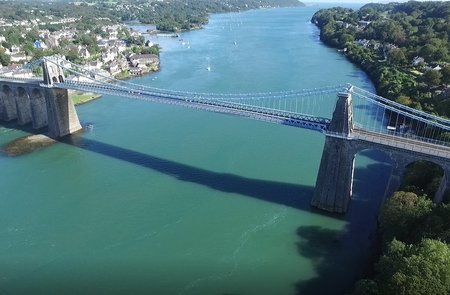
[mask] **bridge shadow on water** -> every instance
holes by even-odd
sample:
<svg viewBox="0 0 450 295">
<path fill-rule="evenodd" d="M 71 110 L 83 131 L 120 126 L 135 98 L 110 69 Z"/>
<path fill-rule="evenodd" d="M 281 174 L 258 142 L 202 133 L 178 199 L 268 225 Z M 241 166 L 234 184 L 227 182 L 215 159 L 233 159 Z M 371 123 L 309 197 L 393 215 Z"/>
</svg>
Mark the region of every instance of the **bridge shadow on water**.
<svg viewBox="0 0 450 295">
<path fill-rule="evenodd" d="M 320 295 L 331 294 L 350 294 L 355 281 L 371 274 L 373 264 L 379 252 L 378 233 L 376 229 L 378 212 L 381 205 L 383 194 L 391 167 L 386 163 L 375 163 L 363 168 L 355 168 L 354 196 L 349 207 L 349 211 L 341 218 L 347 222 L 344 230 L 335 230 L 319 226 L 300 226 L 297 230 L 298 239 L 297 246 L 300 255 L 311 259 L 317 276 L 308 280 L 300 281 L 296 283 L 297 294 L 305 295 L 314 294 Z M 369 151 L 363 155 L 375 157 L 379 160 L 387 160 Z M 367 185 L 376 181 L 378 186 Z"/>
<path fill-rule="evenodd" d="M 228 193 L 235 193 L 265 201 L 279 204 L 302 210 L 311 211 L 310 202 L 313 192 L 314 187 L 294 184 L 248 178 L 233 174 L 215 172 L 185 164 L 180 163 L 124 148 L 90 139 L 84 138 L 76 135 L 72 135 L 59 140 L 60 142 L 78 147 L 83 149 L 137 165 L 171 176 L 179 180 L 198 184 L 206 186 L 212 189 Z"/>
<path fill-rule="evenodd" d="M 101 142 L 76 136 L 70 136 L 60 141 L 80 148 L 148 168 L 173 177 L 179 180 L 200 184 L 222 192 L 235 193 L 269 202 L 285 205 L 293 208 L 326 215 L 347 222 L 344 230 L 335 230 L 323 227 L 307 225 L 299 227 L 296 233 L 300 240 L 297 244 L 299 255 L 311 260 L 317 276 L 311 279 L 297 282 L 295 288 L 298 294 L 344 294 L 351 291 L 354 282 L 365 275 L 371 270 L 373 247 L 377 238 L 376 229 L 376 218 L 387 179 L 390 168 L 388 164 L 382 163 L 372 164 L 364 168 L 357 168 L 355 172 L 355 196 L 350 205 L 348 213 L 344 215 L 327 214 L 322 211 L 315 210 L 310 207 L 310 200 L 313 193 L 313 187 L 247 178 L 232 174 L 214 172 L 184 164 Z M 377 160 L 384 160 L 369 151 L 363 153 L 367 156 L 377 157 Z M 366 185 L 376 180 L 380 182 L 376 188 Z M 361 265 L 361 261 L 366 261 L 366 264 Z"/>
<path fill-rule="evenodd" d="M 310 279 L 299 281 L 294 286 L 297 293 L 302 295 L 343 294 L 351 292 L 354 282 L 370 273 L 374 257 L 378 250 L 377 245 L 376 219 L 391 167 L 387 163 L 386 156 L 370 150 L 361 151 L 359 154 L 382 163 L 371 164 L 364 168 L 355 168 L 354 193 L 355 197 L 351 202 L 347 214 L 343 215 L 330 214 L 311 208 L 310 203 L 314 187 L 294 184 L 248 178 L 233 174 L 215 172 L 180 163 L 90 139 L 75 134 L 58 140 L 59 142 L 140 166 L 171 176 L 179 180 L 190 182 L 206 186 L 212 189 L 228 193 L 235 193 L 261 200 L 291 207 L 297 209 L 324 215 L 347 222 L 344 230 L 335 230 L 324 227 L 312 225 L 304 225 L 297 228 L 296 234 L 300 240 L 296 243 L 298 251 L 301 256 L 311 260 L 316 276 Z M 367 184 L 377 182 L 377 186 Z M 361 266 L 361 261 L 367 262 Z"/>
</svg>

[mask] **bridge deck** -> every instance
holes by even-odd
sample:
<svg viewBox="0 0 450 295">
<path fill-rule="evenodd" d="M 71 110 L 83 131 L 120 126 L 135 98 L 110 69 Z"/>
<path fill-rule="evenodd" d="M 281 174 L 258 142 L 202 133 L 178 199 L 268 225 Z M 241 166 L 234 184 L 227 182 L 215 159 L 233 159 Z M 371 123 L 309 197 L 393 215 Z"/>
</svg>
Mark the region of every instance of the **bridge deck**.
<svg viewBox="0 0 450 295">
<path fill-rule="evenodd" d="M 146 91 L 144 90 L 126 88 L 114 85 L 102 85 L 97 83 L 75 82 L 67 81 L 63 83 L 54 83 L 54 87 L 69 89 L 74 89 L 84 91 L 88 91 L 97 93 L 108 94 L 141 100 L 182 106 L 192 108 L 246 117 L 259 120 L 315 130 L 323 132 L 328 127 L 330 120 L 325 118 L 312 116 L 280 110 L 261 107 L 220 100 L 210 99 L 204 99 L 193 97 Z"/>
<path fill-rule="evenodd" d="M 433 143 L 416 140 L 412 138 L 408 138 L 386 134 L 383 134 L 355 128 L 351 135 L 351 139 L 363 140 L 363 141 L 375 143 L 387 146 L 401 149 L 414 152 L 428 155 L 448 159 L 450 159 L 450 146 L 438 145 Z"/>
<path fill-rule="evenodd" d="M 30 84 L 34 86 L 39 86 L 41 82 L 42 84 L 42 79 L 31 78 L 15 77 L 0 76 L 0 83 L 5 83 L 24 84 Z"/>
</svg>

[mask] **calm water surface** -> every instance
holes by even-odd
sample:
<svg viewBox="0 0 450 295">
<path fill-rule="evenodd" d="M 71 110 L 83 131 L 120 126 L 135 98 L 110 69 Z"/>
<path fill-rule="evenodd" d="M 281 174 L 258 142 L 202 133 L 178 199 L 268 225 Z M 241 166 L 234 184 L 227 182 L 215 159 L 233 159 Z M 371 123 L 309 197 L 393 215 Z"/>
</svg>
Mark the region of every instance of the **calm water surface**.
<svg viewBox="0 0 450 295">
<path fill-rule="evenodd" d="M 229 116 L 108 96 L 77 108 L 81 122 L 92 124 L 93 128 L 51 147 L 18 158 L 0 157 L 2 190 L 0 196 L 0 294 L 328 294 L 337 294 L 347 290 L 365 268 L 375 225 L 375 217 L 390 167 L 382 156 L 370 151 L 358 155 L 354 194 L 349 213 L 344 217 L 323 214 L 310 208 L 309 203 L 314 187 L 325 137 L 316 132 Z M 362 72 L 353 66 L 334 50 L 319 43 L 317 29 L 308 22 L 317 7 L 262 10 L 212 16 L 206 29 L 183 34 L 182 39 L 158 38 L 163 47 L 161 71 L 132 81 L 141 84 L 173 89 L 212 92 L 255 92 L 310 88 L 349 82 L 368 89 L 373 87 Z M 0 145 L 25 134 L 20 131 L 1 128 Z"/>
</svg>

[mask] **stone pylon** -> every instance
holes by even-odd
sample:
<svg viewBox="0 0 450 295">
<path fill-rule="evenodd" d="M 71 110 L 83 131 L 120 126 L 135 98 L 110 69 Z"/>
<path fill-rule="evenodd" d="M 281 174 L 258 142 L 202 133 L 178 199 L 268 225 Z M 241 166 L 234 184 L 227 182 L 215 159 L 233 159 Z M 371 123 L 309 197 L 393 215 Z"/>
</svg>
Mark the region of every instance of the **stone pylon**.
<svg viewBox="0 0 450 295">
<path fill-rule="evenodd" d="M 43 68 L 44 80 L 44 84 L 50 88 L 45 89 L 44 94 L 47 108 L 48 128 L 48 132 L 51 137 L 57 138 L 76 132 L 82 128 L 74 106 L 73 102 L 69 97 L 67 89 L 53 88 L 54 83 L 64 82 L 65 80 L 64 72 L 57 59 L 51 60 L 44 59 L 42 66 Z"/>
<path fill-rule="evenodd" d="M 353 149 L 350 142 L 347 138 L 351 133 L 353 128 L 352 107 L 352 100 L 350 92 L 338 93 L 338 98 L 331 122 L 328 130 L 316 183 L 314 194 L 311 203 L 312 206 L 331 212 L 344 213 L 347 211 L 348 204 L 351 199 L 354 169 L 355 152 Z"/>
</svg>

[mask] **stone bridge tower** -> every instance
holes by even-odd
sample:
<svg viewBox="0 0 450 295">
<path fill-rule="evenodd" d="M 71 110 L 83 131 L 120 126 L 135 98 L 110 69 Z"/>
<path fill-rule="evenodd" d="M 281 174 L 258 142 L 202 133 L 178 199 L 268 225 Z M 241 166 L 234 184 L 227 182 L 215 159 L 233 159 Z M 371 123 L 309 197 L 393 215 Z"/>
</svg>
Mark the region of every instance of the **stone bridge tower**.
<svg viewBox="0 0 450 295">
<path fill-rule="evenodd" d="M 311 205 L 320 209 L 332 212 L 342 213 L 346 212 L 352 193 L 353 176 L 354 172 L 355 152 L 348 138 L 352 131 L 353 127 L 352 104 L 351 94 L 347 92 L 338 93 L 338 99 L 336 105 L 326 138 L 318 174 L 316 182 L 316 186 L 312 200 Z"/>
<path fill-rule="evenodd" d="M 61 137 L 76 132 L 82 128 L 79 121 L 73 102 L 69 97 L 67 89 L 53 88 L 52 87 L 54 83 L 64 82 L 65 80 L 64 72 L 57 59 L 50 61 L 45 58 L 42 64 L 43 70 L 43 84 L 48 87 L 44 90 L 46 100 L 48 119 L 48 132 L 51 137 Z"/>
<path fill-rule="evenodd" d="M 385 145 L 375 142 L 350 138 L 353 131 L 352 98 L 350 93 L 344 92 L 338 94 L 338 98 L 331 122 L 326 134 L 326 138 L 318 174 L 314 193 L 311 201 L 311 205 L 320 209 L 337 213 L 345 213 L 352 195 L 355 157 L 359 151 L 367 149 L 374 149 L 385 152 L 391 158 L 393 165 L 390 177 L 385 192 L 384 198 L 389 197 L 400 188 L 405 171 L 410 164 L 420 160 L 432 162 L 443 168 L 444 176 L 434 198 L 434 203 L 440 203 L 445 195 L 450 193 L 450 159 L 444 158 Z"/>
</svg>

